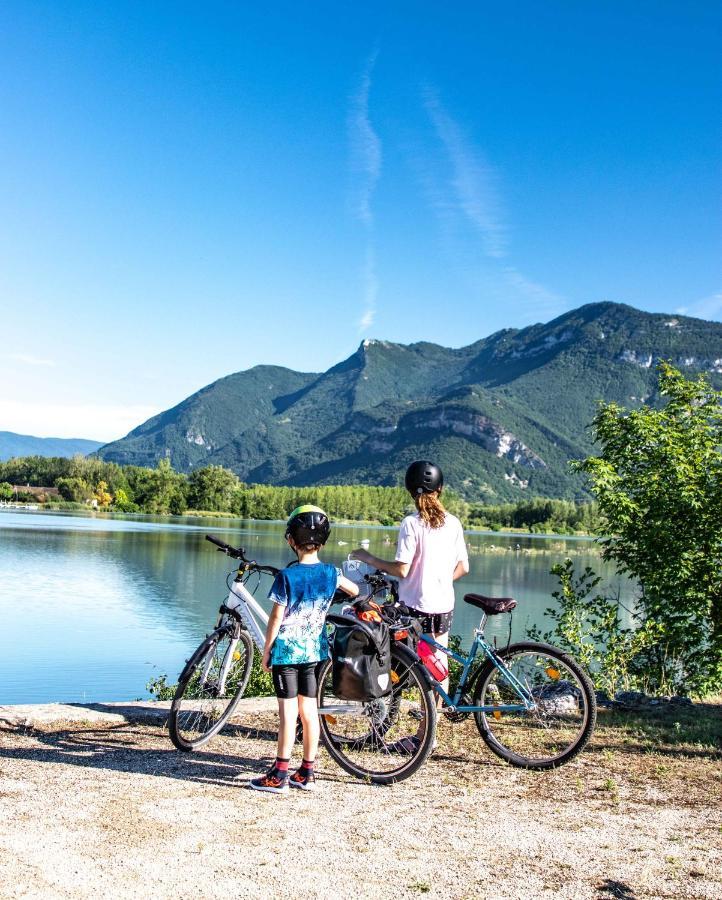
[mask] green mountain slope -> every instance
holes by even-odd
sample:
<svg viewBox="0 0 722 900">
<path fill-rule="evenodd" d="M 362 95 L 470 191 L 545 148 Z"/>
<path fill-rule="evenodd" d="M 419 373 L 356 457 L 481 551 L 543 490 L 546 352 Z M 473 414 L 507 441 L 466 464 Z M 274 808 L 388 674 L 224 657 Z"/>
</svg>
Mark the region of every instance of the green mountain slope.
<svg viewBox="0 0 722 900">
<path fill-rule="evenodd" d="M 504 330 L 458 350 L 427 343 L 403 345 L 382 341 L 364 341 L 352 356 L 322 374 L 301 373 L 263 365 L 219 380 L 99 451 L 103 459 L 151 466 L 168 453 L 174 466 L 184 472 L 209 463 L 230 467 L 245 481 L 284 484 L 350 483 L 395 484 L 410 459 L 426 455 L 439 461 L 453 486 L 470 499 L 505 500 L 530 495 L 571 497 L 583 494 L 583 481 L 569 472 L 568 462 L 591 451 L 588 426 L 599 400 L 614 400 L 628 407 L 655 400 L 655 361 L 665 357 L 687 373 L 708 372 L 714 384 L 722 385 L 722 325 L 684 317 L 644 313 L 622 304 L 603 303 L 584 306 L 547 323 L 518 330 Z"/>
</svg>

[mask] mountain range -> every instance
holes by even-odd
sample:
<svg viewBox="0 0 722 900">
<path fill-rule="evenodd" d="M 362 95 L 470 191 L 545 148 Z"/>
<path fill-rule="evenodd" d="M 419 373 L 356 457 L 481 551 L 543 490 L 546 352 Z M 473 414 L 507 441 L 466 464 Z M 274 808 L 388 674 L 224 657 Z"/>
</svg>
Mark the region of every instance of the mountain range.
<svg viewBox="0 0 722 900">
<path fill-rule="evenodd" d="M 665 358 L 688 374 L 707 372 L 715 386 L 722 386 L 722 325 L 688 317 L 645 313 L 623 304 L 601 303 L 584 305 L 549 322 L 520 329 L 505 329 L 458 350 L 424 342 L 409 345 L 365 339 L 351 356 L 323 373 L 306 373 L 264 364 L 220 379 L 97 451 L 101 458 L 119 463 L 152 466 L 166 455 L 180 472 L 215 463 L 232 469 L 246 482 L 298 485 L 333 483 L 396 484 L 411 459 L 428 457 L 440 463 L 451 486 L 468 499 L 490 502 L 517 500 L 534 495 L 571 498 L 585 496 L 583 480 L 569 471 L 569 460 L 587 455 L 593 448 L 588 427 L 600 399 L 632 407 L 656 400 L 655 361 Z"/>
<path fill-rule="evenodd" d="M 42 438 L 5 431 L 0 431 L 0 461 L 5 461 L 13 457 L 35 456 L 50 457 L 71 457 L 77 454 L 87 455 L 103 446 L 102 442 L 86 439 Z"/>
</svg>

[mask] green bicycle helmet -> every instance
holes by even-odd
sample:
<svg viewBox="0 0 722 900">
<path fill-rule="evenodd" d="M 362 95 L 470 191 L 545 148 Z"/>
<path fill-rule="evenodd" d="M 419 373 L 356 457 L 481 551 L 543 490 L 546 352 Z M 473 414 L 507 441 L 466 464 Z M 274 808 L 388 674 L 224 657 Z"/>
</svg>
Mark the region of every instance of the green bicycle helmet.
<svg viewBox="0 0 722 900">
<path fill-rule="evenodd" d="M 328 517 L 324 511 L 318 507 L 308 504 L 300 506 L 293 510 L 288 519 L 285 534 L 293 539 L 294 543 L 300 546 L 308 544 L 321 545 L 325 544 L 330 534 L 330 525 Z"/>
</svg>

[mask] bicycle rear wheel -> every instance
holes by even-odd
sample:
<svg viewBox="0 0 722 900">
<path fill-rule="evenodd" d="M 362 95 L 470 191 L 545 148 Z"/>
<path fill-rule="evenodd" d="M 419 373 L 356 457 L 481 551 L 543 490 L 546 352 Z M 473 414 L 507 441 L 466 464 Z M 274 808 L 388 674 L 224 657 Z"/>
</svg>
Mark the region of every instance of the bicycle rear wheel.
<svg viewBox="0 0 722 900">
<path fill-rule="evenodd" d="M 566 763 L 580 753 L 590 738 L 596 721 L 596 698 L 589 676 L 570 656 L 549 645 L 532 642 L 526 642 L 513 645 L 497 654 L 513 677 L 525 688 L 533 703 L 529 710 L 511 711 L 474 712 L 477 728 L 490 750 L 514 766 L 530 769 L 550 769 Z M 488 660 L 479 674 L 473 696 L 473 705 L 493 706 L 519 704 L 523 702 L 503 670 Z"/>
<path fill-rule="evenodd" d="M 168 725 L 171 741 L 179 750 L 190 751 L 202 746 L 221 730 L 231 716 L 243 694 L 250 676 L 253 659 L 253 643 L 248 633 L 242 630 L 234 638 L 234 628 L 230 626 L 217 629 L 203 641 L 186 665 L 181 675 L 171 707 Z M 225 668 L 225 677 L 221 683 Z"/>
<path fill-rule="evenodd" d="M 425 761 L 432 749 L 436 731 L 436 709 L 433 694 L 418 658 L 405 647 L 393 645 L 391 655 L 391 677 L 393 688 L 387 696 L 368 702 L 346 701 L 335 696 L 332 683 L 332 665 L 330 659 L 320 671 L 318 697 L 321 738 L 330 756 L 350 775 L 379 784 L 390 784 L 412 776 Z"/>
</svg>

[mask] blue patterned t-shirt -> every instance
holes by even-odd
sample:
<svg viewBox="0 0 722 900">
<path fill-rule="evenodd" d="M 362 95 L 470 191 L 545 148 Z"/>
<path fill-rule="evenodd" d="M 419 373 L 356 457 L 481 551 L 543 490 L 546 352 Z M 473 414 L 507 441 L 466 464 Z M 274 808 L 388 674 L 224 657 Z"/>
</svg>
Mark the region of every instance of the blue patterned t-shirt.
<svg viewBox="0 0 722 900">
<path fill-rule="evenodd" d="M 329 650 L 325 626 L 325 619 L 338 583 L 339 571 L 332 565 L 319 562 L 311 565 L 295 564 L 279 572 L 268 596 L 273 602 L 285 608 L 281 626 L 271 650 L 270 665 L 289 665 L 316 662 L 328 658 Z"/>
</svg>

